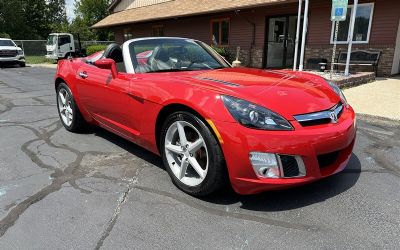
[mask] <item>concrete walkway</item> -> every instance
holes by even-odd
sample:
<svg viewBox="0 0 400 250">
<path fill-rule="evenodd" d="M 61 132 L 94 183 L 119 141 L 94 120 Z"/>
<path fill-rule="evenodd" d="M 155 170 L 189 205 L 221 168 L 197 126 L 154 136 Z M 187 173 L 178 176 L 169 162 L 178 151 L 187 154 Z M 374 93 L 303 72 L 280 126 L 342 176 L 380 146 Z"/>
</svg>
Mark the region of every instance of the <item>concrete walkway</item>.
<svg viewBox="0 0 400 250">
<path fill-rule="evenodd" d="M 353 107 L 356 113 L 364 114 L 392 119 L 400 120 L 400 77 L 396 77 L 392 78 L 379 78 L 374 82 L 343 90 L 349 104 Z"/>
</svg>

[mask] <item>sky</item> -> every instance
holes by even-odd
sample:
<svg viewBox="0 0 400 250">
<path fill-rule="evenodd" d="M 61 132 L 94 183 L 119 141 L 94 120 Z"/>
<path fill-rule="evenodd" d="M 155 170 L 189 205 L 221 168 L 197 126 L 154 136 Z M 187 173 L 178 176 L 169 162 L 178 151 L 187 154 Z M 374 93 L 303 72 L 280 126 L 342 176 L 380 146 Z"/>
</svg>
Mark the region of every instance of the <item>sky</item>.
<svg viewBox="0 0 400 250">
<path fill-rule="evenodd" d="M 74 10 L 74 4 L 75 0 L 67 0 L 65 1 L 66 3 L 66 9 L 68 21 L 69 19 L 70 21 L 75 17 Z"/>
</svg>

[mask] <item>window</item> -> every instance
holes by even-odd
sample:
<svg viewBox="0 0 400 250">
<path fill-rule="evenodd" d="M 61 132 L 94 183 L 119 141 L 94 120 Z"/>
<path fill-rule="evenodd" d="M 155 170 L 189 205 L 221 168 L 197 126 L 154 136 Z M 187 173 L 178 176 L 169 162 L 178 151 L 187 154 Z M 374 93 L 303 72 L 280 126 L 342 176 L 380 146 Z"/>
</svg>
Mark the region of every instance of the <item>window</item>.
<svg viewBox="0 0 400 250">
<path fill-rule="evenodd" d="M 359 4 L 357 8 L 355 23 L 354 27 L 353 42 L 356 43 L 368 43 L 369 39 L 372 21 L 373 12 L 374 4 L 372 3 L 368 3 L 366 4 Z M 348 8 L 346 20 L 339 22 L 338 36 L 337 40 L 339 45 L 341 43 L 343 44 L 348 43 L 348 40 L 350 24 L 351 14 L 354 8 L 351 4 Z M 335 24 L 333 21 L 332 26 L 331 43 L 335 42 L 334 41 Z"/>
<path fill-rule="evenodd" d="M 230 20 L 228 19 L 217 19 L 211 21 L 211 41 L 212 45 L 217 46 L 224 46 L 229 45 L 230 22 Z"/>
<path fill-rule="evenodd" d="M 164 35 L 164 26 L 162 25 L 156 25 L 152 27 L 152 35 L 155 37 L 163 37 Z"/>
<path fill-rule="evenodd" d="M 133 37 L 131 30 L 127 29 L 125 29 L 124 32 L 124 40 L 126 41 L 132 39 Z"/>
<path fill-rule="evenodd" d="M 58 37 L 58 46 L 61 46 L 66 44 L 70 44 L 71 42 L 70 36 L 66 36 L 62 35 Z"/>
</svg>

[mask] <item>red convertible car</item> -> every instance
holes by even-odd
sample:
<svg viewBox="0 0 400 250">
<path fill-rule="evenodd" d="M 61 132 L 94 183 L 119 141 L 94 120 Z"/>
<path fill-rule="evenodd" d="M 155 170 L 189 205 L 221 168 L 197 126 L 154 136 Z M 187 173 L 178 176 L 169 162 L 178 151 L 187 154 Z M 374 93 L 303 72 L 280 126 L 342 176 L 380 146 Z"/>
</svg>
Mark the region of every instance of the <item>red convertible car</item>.
<svg viewBox="0 0 400 250">
<path fill-rule="evenodd" d="M 122 46 L 112 44 L 104 51 L 85 58 L 67 59 L 59 62 L 55 80 L 59 116 L 67 131 L 77 132 L 87 124 L 100 126 L 129 140 L 161 156 L 167 171 L 175 185 L 191 195 L 208 195 L 230 182 L 234 190 L 241 194 L 251 194 L 268 190 L 286 188 L 312 182 L 334 174 L 344 169 L 352 153 L 356 132 L 355 114 L 338 87 L 318 76 L 308 73 L 285 70 L 278 71 L 244 68 L 232 68 L 228 62 L 207 45 L 199 41 L 181 38 L 143 38 L 126 41 Z"/>
</svg>

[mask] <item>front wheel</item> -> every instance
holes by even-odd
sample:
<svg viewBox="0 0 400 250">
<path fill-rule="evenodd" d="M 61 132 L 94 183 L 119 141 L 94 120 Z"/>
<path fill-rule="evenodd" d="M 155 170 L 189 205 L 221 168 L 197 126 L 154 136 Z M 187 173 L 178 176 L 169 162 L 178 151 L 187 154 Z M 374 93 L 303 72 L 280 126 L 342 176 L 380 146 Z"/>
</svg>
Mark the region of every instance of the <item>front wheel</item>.
<svg viewBox="0 0 400 250">
<path fill-rule="evenodd" d="M 82 131 L 85 127 L 86 123 L 79 110 L 76 104 L 71 91 L 68 86 L 64 83 L 60 83 L 57 89 L 57 106 L 60 119 L 63 125 L 68 131 L 73 132 L 78 132 Z"/>
<path fill-rule="evenodd" d="M 161 134 L 161 152 L 164 164 L 174 184 L 187 193 L 192 195 L 201 196 L 209 194 L 221 188 L 227 181 L 226 167 L 223 155 L 219 145 L 214 136 L 210 130 L 201 119 L 191 113 L 185 112 L 177 112 L 170 115 L 166 120 L 163 126 Z"/>
</svg>

